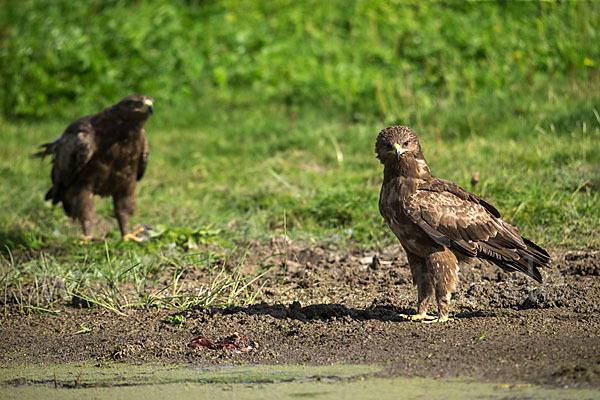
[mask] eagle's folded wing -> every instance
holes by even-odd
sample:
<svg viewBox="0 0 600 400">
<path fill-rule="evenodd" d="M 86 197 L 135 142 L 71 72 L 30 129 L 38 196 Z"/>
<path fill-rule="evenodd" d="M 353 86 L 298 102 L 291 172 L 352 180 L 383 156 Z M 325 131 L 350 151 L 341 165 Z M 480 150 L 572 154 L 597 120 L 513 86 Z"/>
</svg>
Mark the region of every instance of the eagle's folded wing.
<svg viewBox="0 0 600 400">
<path fill-rule="evenodd" d="M 148 162 L 149 150 L 149 145 L 145 135 L 145 131 L 143 130 L 142 129 L 143 141 L 142 151 L 139 157 L 138 167 L 136 179 L 140 180 L 143 176 L 147 167 Z"/>
<path fill-rule="evenodd" d="M 94 131 L 88 126 L 84 125 L 78 126 L 73 123 L 66 131 L 55 145 L 52 175 L 53 187 L 47 196 L 55 200 L 55 202 L 60 200 L 60 192 L 73 183 L 79 174 L 95 153 L 96 149 L 94 138 Z"/>
<path fill-rule="evenodd" d="M 424 188 L 420 189 L 403 200 L 403 208 L 406 215 L 435 241 L 439 244 L 450 248 L 470 257 L 480 257 L 490 260 L 506 270 L 518 270 L 541 282 L 541 277 L 536 267 L 547 263 L 549 259 L 548 255 L 545 251 L 522 238 L 517 229 L 499 218 L 499 214 L 495 209 L 489 210 L 476 196 L 472 199 L 467 196 L 463 199 L 460 192 L 454 193 L 458 189 L 444 190 L 444 185 L 429 185 Z"/>
</svg>

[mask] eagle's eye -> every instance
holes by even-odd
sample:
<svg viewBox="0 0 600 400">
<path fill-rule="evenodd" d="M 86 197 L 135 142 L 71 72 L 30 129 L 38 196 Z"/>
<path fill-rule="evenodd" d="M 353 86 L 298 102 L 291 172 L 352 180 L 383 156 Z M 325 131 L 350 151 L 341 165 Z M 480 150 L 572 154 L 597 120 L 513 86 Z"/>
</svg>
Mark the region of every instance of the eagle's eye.
<svg viewBox="0 0 600 400">
<path fill-rule="evenodd" d="M 408 146 L 409 142 L 408 140 L 406 141 L 402 144 L 402 147 L 406 148 Z"/>
</svg>

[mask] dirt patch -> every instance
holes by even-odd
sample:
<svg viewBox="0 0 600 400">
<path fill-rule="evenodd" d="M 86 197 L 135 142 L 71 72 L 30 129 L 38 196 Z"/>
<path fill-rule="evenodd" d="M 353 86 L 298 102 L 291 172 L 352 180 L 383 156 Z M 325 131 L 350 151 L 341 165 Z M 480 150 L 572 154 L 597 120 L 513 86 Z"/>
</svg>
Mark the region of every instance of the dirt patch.
<svg viewBox="0 0 600 400">
<path fill-rule="evenodd" d="M 569 385 L 600 386 L 600 282 L 598 278 L 600 252 L 582 252 L 552 251 L 552 268 L 543 271 L 544 283 L 538 284 L 521 275 L 505 273 L 492 265 L 477 263 L 462 267 L 460 284 L 452 299 L 451 311 L 459 321 L 443 324 L 424 324 L 407 321 L 400 315 L 415 313 L 416 294 L 404 254 L 397 245 L 380 250 L 339 251 L 320 244 L 309 245 L 276 239 L 250 246 L 244 268 L 249 270 L 259 266 L 272 265 L 257 304 L 246 307 L 196 308 L 179 313 L 162 310 L 131 310 L 124 316 L 99 308 L 76 308 L 66 301 L 58 315 L 38 314 L 20 315 L 9 306 L 0 326 L 0 360 L 1 364 L 94 360 L 100 364 L 106 361 L 189 363 L 208 365 L 255 363 L 303 363 L 316 365 L 382 363 L 386 365 L 382 376 L 408 376 L 441 377 L 471 376 L 483 380 Z M 236 332 L 259 344 L 246 353 L 188 347 L 192 339 L 201 335 L 215 342 Z M 188 274 L 186 279 L 203 280 L 201 270 Z"/>
</svg>

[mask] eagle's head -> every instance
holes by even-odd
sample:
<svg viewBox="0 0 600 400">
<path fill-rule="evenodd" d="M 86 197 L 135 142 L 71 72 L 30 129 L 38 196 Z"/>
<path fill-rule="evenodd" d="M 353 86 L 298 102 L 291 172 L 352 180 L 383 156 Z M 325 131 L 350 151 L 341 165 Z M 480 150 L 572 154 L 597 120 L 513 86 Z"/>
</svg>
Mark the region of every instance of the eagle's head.
<svg viewBox="0 0 600 400">
<path fill-rule="evenodd" d="M 394 126 L 383 129 L 379 134 L 376 141 L 375 150 L 377 157 L 385 167 L 384 171 L 388 171 L 394 175 L 398 174 L 411 177 L 417 177 L 425 179 L 431 176 L 431 172 L 423 155 L 421 149 L 417 136 L 410 128 L 403 126 Z"/>
<path fill-rule="evenodd" d="M 378 158 L 382 164 L 393 164 L 397 163 L 403 158 L 423 158 L 420 145 L 417 136 L 410 128 L 403 126 L 392 126 L 386 128 L 380 132 L 377 138 L 375 149 Z"/>
<path fill-rule="evenodd" d="M 152 115 L 154 108 L 154 100 L 147 96 L 138 94 L 134 94 L 127 97 L 120 101 L 117 105 L 120 112 L 127 114 L 131 117 L 143 118 L 144 119 L 148 118 L 151 113 Z"/>
</svg>

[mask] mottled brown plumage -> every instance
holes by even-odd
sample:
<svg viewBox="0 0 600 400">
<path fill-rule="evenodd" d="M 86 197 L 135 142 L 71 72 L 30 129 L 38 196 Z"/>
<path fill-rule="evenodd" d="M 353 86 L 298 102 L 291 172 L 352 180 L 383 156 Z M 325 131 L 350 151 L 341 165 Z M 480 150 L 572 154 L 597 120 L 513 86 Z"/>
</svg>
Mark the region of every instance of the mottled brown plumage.
<svg viewBox="0 0 600 400">
<path fill-rule="evenodd" d="M 129 220 L 135 209 L 135 194 L 136 182 L 142 178 L 146 169 L 148 158 L 148 144 L 143 127 L 153 110 L 153 99 L 142 95 L 132 95 L 96 114 L 85 116 L 71 123 L 66 129 L 63 134 L 52 142 L 42 145 L 43 150 L 35 155 L 43 158 L 48 155 L 53 155 L 53 166 L 51 176 L 53 185 L 45 196 L 45 200 L 52 200 L 53 204 L 61 202 L 67 215 L 80 221 L 85 237 L 90 238 L 93 232 L 93 221 L 95 214 L 93 195 L 112 196 L 115 215 L 119 223 L 121 233 L 125 239 L 136 239 L 129 231 Z"/>
<path fill-rule="evenodd" d="M 428 302 L 435 294 L 439 311 L 438 321 L 447 321 L 450 296 L 458 281 L 459 262 L 475 257 L 490 261 L 506 271 L 521 271 L 541 283 L 542 279 L 538 267 L 547 267 L 550 259 L 546 251 L 520 235 L 517 229 L 501 219 L 500 214 L 493 206 L 452 182 L 436 178 L 430 171 L 415 133 L 407 127 L 393 126 L 385 129 L 379 133 L 375 148 L 377 156 L 384 167 L 384 176 L 379 203 L 380 212 L 387 224 L 397 237 L 406 251 L 414 282 L 418 291 L 418 314 L 411 319 L 425 319 Z"/>
</svg>

